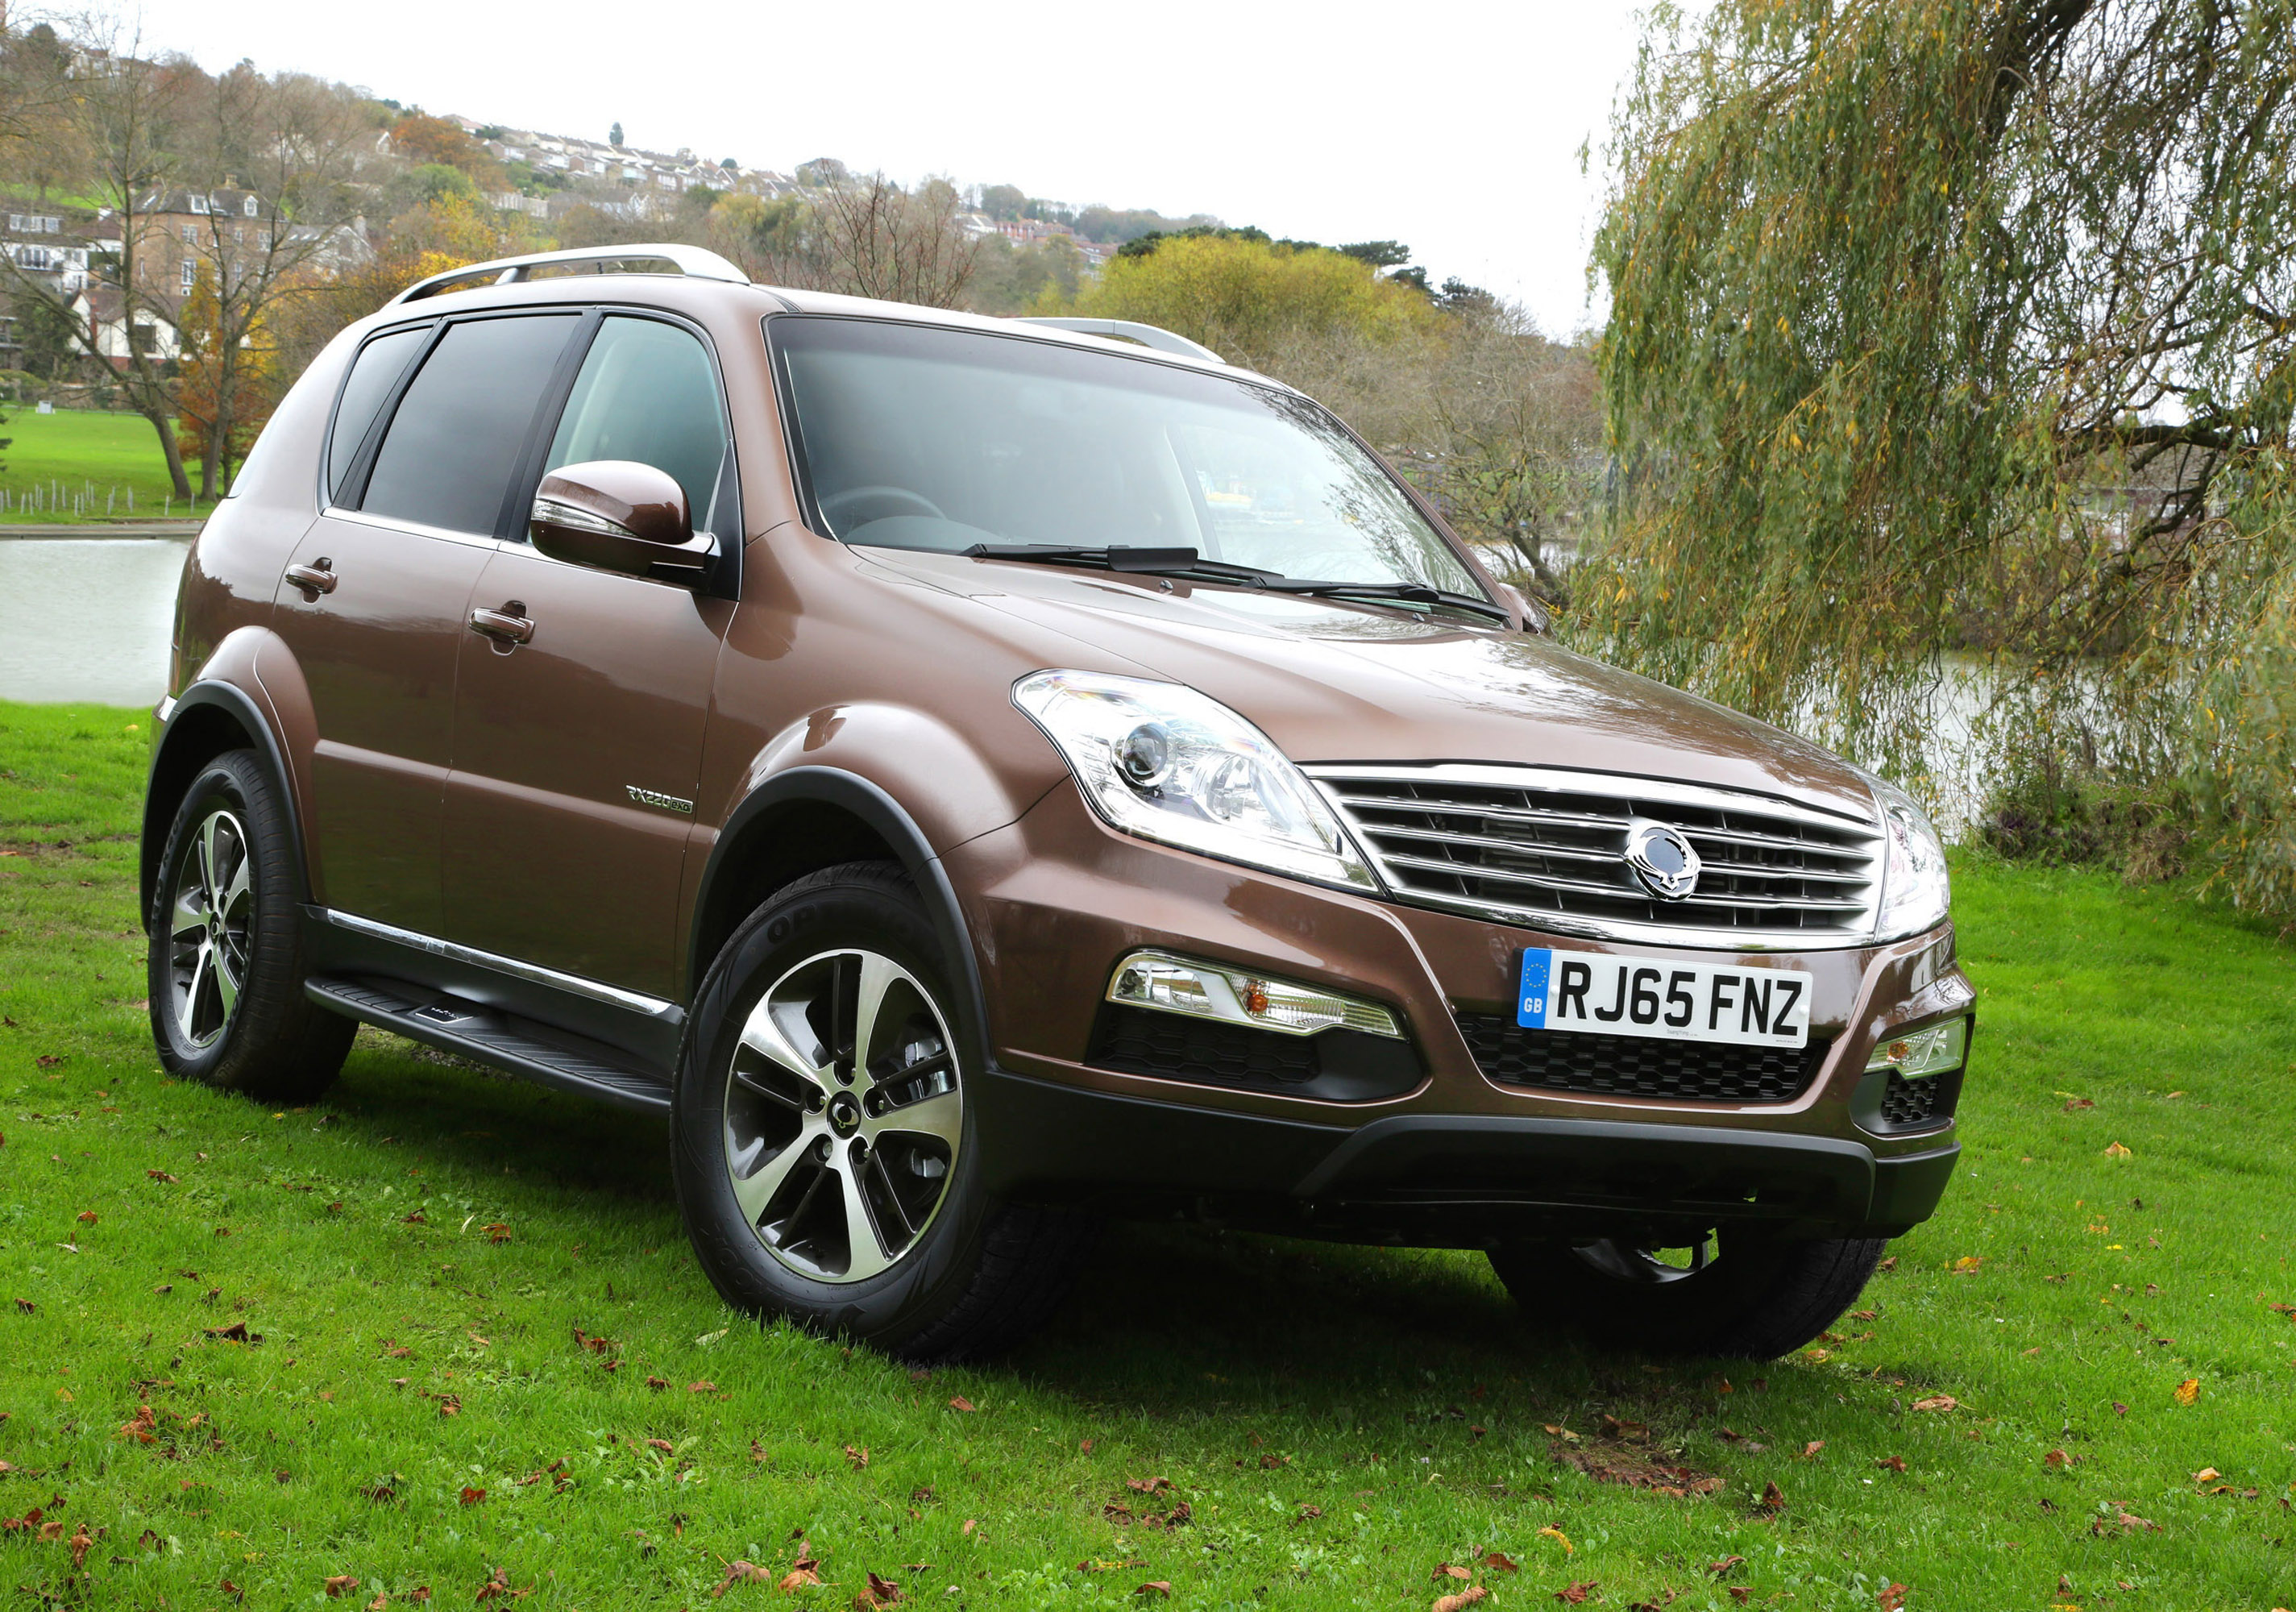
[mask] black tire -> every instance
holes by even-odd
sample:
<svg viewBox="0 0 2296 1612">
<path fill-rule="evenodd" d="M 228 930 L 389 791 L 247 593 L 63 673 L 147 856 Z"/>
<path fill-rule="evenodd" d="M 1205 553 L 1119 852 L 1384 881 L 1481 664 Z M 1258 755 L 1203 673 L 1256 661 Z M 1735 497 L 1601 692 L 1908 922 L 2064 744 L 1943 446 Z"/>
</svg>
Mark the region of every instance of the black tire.
<svg viewBox="0 0 2296 1612">
<path fill-rule="evenodd" d="M 1493 1250 L 1488 1257 L 1503 1284 L 1524 1309 L 1551 1324 L 1584 1334 L 1603 1345 L 1660 1356 L 1775 1359 L 1812 1342 L 1856 1302 L 1882 1254 L 1885 1239 L 1780 1240 L 1742 1230 L 1717 1238 L 1711 1255 L 1696 1270 L 1665 1264 L 1623 1239 L 1573 1246 L 1557 1244 L 1522 1245 Z"/>
<path fill-rule="evenodd" d="M 689 1019 L 676 1076 L 671 1130 L 673 1177 L 681 1213 L 701 1265 L 727 1303 L 752 1315 L 787 1317 L 816 1332 L 849 1336 L 910 1361 L 954 1361 L 996 1353 L 1041 1323 L 1066 1294 L 1095 1227 L 1087 1217 L 992 1200 L 980 1181 L 978 1103 L 964 1100 L 980 1058 L 957 1027 L 955 979 L 913 884 L 897 865 L 863 861 L 816 871 L 785 886 L 738 928 L 709 966 Z M 865 958 L 890 962 L 905 978 L 882 987 L 882 1008 L 865 1031 L 857 1004 Z M 937 1098 L 948 1138 L 913 1133 L 903 1155 L 900 1116 Z M 853 1227 L 850 1191 L 867 1198 L 866 1222 L 840 1246 L 835 1227 L 817 1231 L 828 1205 L 846 1203 L 846 1228 Z M 781 1062 L 762 1054 L 751 1018 L 787 1027 Z M 869 1060 L 857 1054 L 898 1012 L 897 1053 Z M 737 1196 L 736 1168 L 757 1211 L 754 1220 Z M 902 1171 L 912 1193 L 893 1203 L 895 1172 Z M 850 1064 L 866 1061 L 885 1072 L 882 1085 Z M 961 1123 L 947 1124 L 950 1096 L 958 1098 Z M 814 1066 L 813 1076 L 792 1074 L 793 1063 Z M 852 1032 L 838 1057 L 840 1028 Z M 849 966 L 855 997 L 843 996 Z"/>
<path fill-rule="evenodd" d="M 306 1103 L 320 1096 L 336 1078 L 356 1033 L 357 1024 L 312 1004 L 302 991 L 307 970 L 296 905 L 296 849 L 278 794 L 256 752 L 242 749 L 219 754 L 196 775 L 176 812 L 160 862 L 150 918 L 147 975 L 150 1018 L 159 1058 L 172 1075 L 269 1102 Z M 219 905 L 210 899 L 212 882 L 220 880 L 226 898 Z"/>
</svg>

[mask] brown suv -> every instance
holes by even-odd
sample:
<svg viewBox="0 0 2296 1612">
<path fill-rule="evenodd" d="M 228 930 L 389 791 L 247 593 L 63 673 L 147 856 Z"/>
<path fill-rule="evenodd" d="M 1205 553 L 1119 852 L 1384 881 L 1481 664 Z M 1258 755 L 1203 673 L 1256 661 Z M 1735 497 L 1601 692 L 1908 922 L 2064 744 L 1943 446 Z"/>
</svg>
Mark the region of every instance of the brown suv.
<svg viewBox="0 0 2296 1612">
<path fill-rule="evenodd" d="M 728 1302 L 930 1357 L 983 1351 L 1043 1315 L 1100 1212 L 1189 1215 L 1295 1236 L 1481 1249 L 1524 1304 L 1651 1350 L 1772 1354 L 1806 1343 L 1853 1300 L 1887 1239 L 1930 1214 L 1948 1177 L 1973 994 L 1956 965 L 1942 853 L 1918 807 L 1894 788 L 1789 735 L 1568 652 L 1381 459 L 1315 402 L 1159 330 L 988 318 L 755 286 L 710 253 L 653 246 L 488 264 L 422 283 L 339 338 L 293 388 L 188 559 L 149 788 L 144 855 L 154 1037 L 170 1071 L 274 1100 L 312 1098 L 335 1076 L 359 1020 L 547 1084 L 668 1116 L 680 1206 L 704 1268 Z"/>
</svg>

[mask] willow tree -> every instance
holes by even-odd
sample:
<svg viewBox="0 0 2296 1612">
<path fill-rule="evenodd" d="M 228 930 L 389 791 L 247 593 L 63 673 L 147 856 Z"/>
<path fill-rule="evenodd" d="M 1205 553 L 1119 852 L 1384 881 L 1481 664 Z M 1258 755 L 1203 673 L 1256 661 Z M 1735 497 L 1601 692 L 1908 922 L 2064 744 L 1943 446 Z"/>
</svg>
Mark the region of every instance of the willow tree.
<svg viewBox="0 0 2296 1612">
<path fill-rule="evenodd" d="M 1694 23 L 1660 6 L 1618 112 L 1595 267 L 1611 304 L 1599 358 L 1618 488 L 1611 546 L 1579 585 L 1580 633 L 1619 656 L 1911 771 L 1939 710 L 1944 652 L 1973 647 L 1997 655 L 2001 766 L 2079 767 L 2119 786 L 2203 807 L 2237 895 L 2258 904 L 2296 907 L 2296 807 L 2291 804 L 2296 498 L 2290 473 L 2296 356 L 2296 31 L 2291 0 L 1723 0 Z"/>
</svg>

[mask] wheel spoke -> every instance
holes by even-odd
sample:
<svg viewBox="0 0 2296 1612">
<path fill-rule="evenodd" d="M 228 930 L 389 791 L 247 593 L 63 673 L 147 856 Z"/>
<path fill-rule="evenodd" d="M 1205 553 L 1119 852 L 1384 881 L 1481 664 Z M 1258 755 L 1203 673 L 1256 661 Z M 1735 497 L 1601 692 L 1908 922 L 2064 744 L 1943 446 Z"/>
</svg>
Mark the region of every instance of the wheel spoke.
<svg viewBox="0 0 2296 1612">
<path fill-rule="evenodd" d="M 808 1087 L 821 1087 L 824 1084 L 822 1073 L 791 1042 L 772 1014 L 770 998 L 760 1000 L 749 1016 L 740 1036 L 740 1043 L 777 1065 Z"/>
<path fill-rule="evenodd" d="M 240 906 L 249 896 L 251 886 L 251 857 L 243 843 L 237 846 L 238 855 L 230 877 L 221 897 L 220 914 L 227 921 L 232 920 Z"/>
<path fill-rule="evenodd" d="M 754 1228 L 786 1180 L 798 1164 L 812 1156 L 819 1128 L 808 1125 L 781 1151 L 746 1178 L 734 1178 L 732 1184 L 747 1221 Z"/>
<path fill-rule="evenodd" d="M 878 1234 L 873 1214 L 859 1185 L 858 1172 L 849 1164 L 849 1155 L 847 1167 L 837 1172 L 843 1197 L 849 1254 L 845 1279 L 858 1280 L 887 1269 L 891 1262 Z"/>
<path fill-rule="evenodd" d="M 211 910 L 220 906 L 217 840 L 224 820 L 223 813 L 216 811 L 201 824 L 198 843 L 200 876 L 203 892 Z"/>
<path fill-rule="evenodd" d="M 191 899 L 195 886 L 187 883 L 177 892 L 172 907 L 169 933 L 173 940 L 185 942 L 205 934 L 205 912 L 193 906 Z"/>
<path fill-rule="evenodd" d="M 873 1049 L 878 1022 L 882 1014 L 887 990 L 901 975 L 892 960 L 874 953 L 864 953 L 860 958 L 851 1023 L 852 1046 L 851 1071 L 857 1082 L 865 1086 L 869 1080 L 868 1068 Z"/>
<path fill-rule="evenodd" d="M 196 952 L 191 978 L 179 998 L 177 1015 L 179 1025 L 186 1040 L 194 1043 L 199 1040 L 196 1025 L 201 996 L 204 989 L 212 954 L 212 947 L 202 938 Z"/>
<path fill-rule="evenodd" d="M 894 1214 L 900 1220 L 904 1246 L 914 1238 L 918 1229 L 911 1220 L 896 1188 L 882 1149 L 873 1149 L 869 1156 L 868 1164 L 875 1172 L 885 1199 L 891 1205 Z"/>
<path fill-rule="evenodd" d="M 879 1117 L 873 1128 L 879 1132 L 910 1132 L 933 1136 L 944 1142 L 954 1155 L 962 1138 L 963 1100 L 960 1093 L 953 1089 L 896 1108 Z"/>
<path fill-rule="evenodd" d="M 731 1074 L 734 1083 L 748 1092 L 800 1114 L 808 1111 L 805 1102 L 767 1082 L 757 1073 L 742 1068 L 737 1065 Z"/>
<path fill-rule="evenodd" d="M 234 1011 L 240 991 L 240 982 L 234 975 L 227 946 L 217 945 L 210 949 L 210 970 L 223 1019 L 227 1020 Z"/>
</svg>

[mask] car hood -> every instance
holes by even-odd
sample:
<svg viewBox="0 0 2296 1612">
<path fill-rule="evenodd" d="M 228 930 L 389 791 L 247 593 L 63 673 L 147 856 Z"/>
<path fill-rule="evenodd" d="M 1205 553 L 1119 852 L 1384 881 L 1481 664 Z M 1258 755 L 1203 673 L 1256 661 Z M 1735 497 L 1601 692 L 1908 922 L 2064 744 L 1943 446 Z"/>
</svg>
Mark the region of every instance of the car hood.
<svg viewBox="0 0 2296 1612">
<path fill-rule="evenodd" d="M 1856 769 L 1796 735 L 1568 650 L 1546 637 L 1365 604 L 1164 580 L 873 547 L 871 561 L 1131 663 L 1129 667 L 1075 662 L 1078 668 L 1152 676 L 1188 685 L 1238 711 L 1300 763 L 1458 761 L 1533 765 L 1690 781 L 1764 793 L 1871 820 L 1874 797 Z"/>
</svg>

